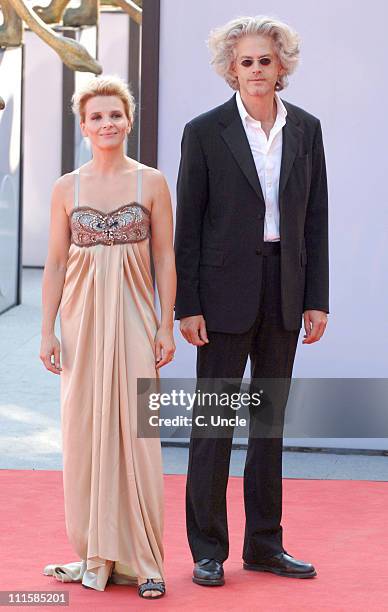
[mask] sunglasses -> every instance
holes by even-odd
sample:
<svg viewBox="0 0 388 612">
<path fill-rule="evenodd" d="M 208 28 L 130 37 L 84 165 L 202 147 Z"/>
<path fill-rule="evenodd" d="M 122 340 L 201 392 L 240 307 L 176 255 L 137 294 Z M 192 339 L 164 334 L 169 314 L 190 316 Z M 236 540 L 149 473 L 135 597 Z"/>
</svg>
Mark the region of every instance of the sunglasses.
<svg viewBox="0 0 388 612">
<path fill-rule="evenodd" d="M 271 64 L 272 60 L 272 59 L 268 57 L 264 57 L 259 59 L 258 60 L 259 64 L 263 66 L 268 66 Z M 245 59 L 241 61 L 241 65 L 245 67 L 251 67 L 254 62 L 254 60 L 252 59 Z"/>
</svg>

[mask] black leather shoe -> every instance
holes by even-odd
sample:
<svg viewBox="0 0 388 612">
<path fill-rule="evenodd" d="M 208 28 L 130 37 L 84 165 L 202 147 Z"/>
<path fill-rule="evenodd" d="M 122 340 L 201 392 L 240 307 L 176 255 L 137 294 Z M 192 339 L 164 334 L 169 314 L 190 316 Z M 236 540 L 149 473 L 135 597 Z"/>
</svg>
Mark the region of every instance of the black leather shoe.
<svg viewBox="0 0 388 612">
<path fill-rule="evenodd" d="M 225 583 L 222 563 L 216 560 L 204 558 L 194 564 L 193 577 L 192 579 L 194 583 L 205 586 L 221 586 Z"/>
<path fill-rule="evenodd" d="M 243 568 L 247 570 L 258 571 L 267 571 L 282 576 L 298 578 L 311 578 L 317 575 L 317 572 L 312 564 L 297 560 L 285 552 L 277 554 L 258 563 L 243 563 Z"/>
</svg>

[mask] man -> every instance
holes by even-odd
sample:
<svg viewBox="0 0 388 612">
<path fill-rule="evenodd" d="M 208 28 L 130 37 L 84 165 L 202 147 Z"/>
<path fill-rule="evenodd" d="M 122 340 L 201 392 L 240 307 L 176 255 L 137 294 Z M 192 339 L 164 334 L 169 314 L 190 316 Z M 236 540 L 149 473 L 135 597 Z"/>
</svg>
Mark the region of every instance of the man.
<svg viewBox="0 0 388 612">
<path fill-rule="evenodd" d="M 325 159 L 319 120 L 300 108 L 280 99 L 277 93 L 285 86 L 287 77 L 296 67 L 299 53 L 299 37 L 286 24 L 264 17 L 236 19 L 213 32 L 209 41 L 215 68 L 236 92 L 230 100 L 189 122 L 184 129 L 177 190 L 178 196 L 175 243 L 178 280 L 176 314 L 184 338 L 197 347 L 197 378 L 242 378 L 249 355 L 252 379 L 290 380 L 303 316 L 305 332 L 303 344 L 312 344 L 320 339 L 326 327 L 328 308 L 328 221 Z M 190 449 L 187 485 L 187 533 L 194 561 L 193 582 L 211 586 L 224 584 L 223 563 L 228 555 L 226 495 L 232 437 L 200 437 L 193 427 Z M 282 438 L 250 436 L 244 474 L 244 495 L 246 522 L 243 556 L 243 568 L 255 571 L 269 571 L 282 576 L 308 578 L 317 575 L 313 565 L 293 558 L 283 549 L 281 520 L 282 504 Z M 286 384 L 284 400 L 280 412 L 283 416 L 289 388 Z M 251 422 L 256 420 L 256 412 L 250 408 Z"/>
</svg>

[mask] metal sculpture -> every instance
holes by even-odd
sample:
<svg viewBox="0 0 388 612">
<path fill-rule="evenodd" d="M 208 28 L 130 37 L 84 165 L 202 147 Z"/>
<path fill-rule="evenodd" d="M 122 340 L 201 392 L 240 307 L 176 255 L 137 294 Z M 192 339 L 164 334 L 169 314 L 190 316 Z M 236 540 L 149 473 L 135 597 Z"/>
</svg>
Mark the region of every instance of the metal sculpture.
<svg viewBox="0 0 388 612">
<path fill-rule="evenodd" d="M 62 37 L 49 27 L 44 22 L 32 9 L 25 4 L 24 0 L 0 0 L 0 5 L 2 9 L 4 21 L 0 31 L 0 46 L 6 47 L 13 46 L 18 46 L 22 43 L 23 33 L 23 22 L 33 31 L 49 46 L 58 54 L 64 64 L 74 71 L 79 71 L 90 72 L 96 74 L 101 74 L 102 70 L 101 66 L 88 52 L 81 44 L 76 41 L 69 38 Z"/>
<path fill-rule="evenodd" d="M 34 6 L 33 9 L 46 24 L 56 24 L 62 22 L 64 26 L 71 26 L 76 27 L 88 25 L 97 25 L 99 10 L 98 0 L 82 0 L 79 7 L 65 10 L 69 0 L 51 0 L 50 4 L 46 6 Z M 137 23 L 141 26 L 142 18 L 142 10 L 136 3 L 131 0 L 100 0 L 100 5 L 109 6 L 116 6 L 120 8 L 125 12 Z"/>
<path fill-rule="evenodd" d="M 88 52 L 81 44 L 72 39 L 61 36 L 46 24 L 59 24 L 62 19 L 63 26 L 79 27 L 84 26 L 97 25 L 99 17 L 99 0 L 82 0 L 79 7 L 65 9 L 70 0 L 52 0 L 47 7 L 36 6 L 32 9 L 26 4 L 25 0 L 0 0 L 0 6 L 3 16 L 3 23 L 0 27 L 0 47 L 16 47 L 22 44 L 23 38 L 23 22 L 57 53 L 64 64 L 74 71 L 90 72 L 96 74 L 102 74 L 102 66 Z M 130 0 L 100 0 L 100 4 L 118 7 L 129 15 L 132 20 L 141 26 L 142 20 L 141 0 L 134 1 Z M 5 107 L 4 101 L 0 96 L 0 111 Z"/>
</svg>

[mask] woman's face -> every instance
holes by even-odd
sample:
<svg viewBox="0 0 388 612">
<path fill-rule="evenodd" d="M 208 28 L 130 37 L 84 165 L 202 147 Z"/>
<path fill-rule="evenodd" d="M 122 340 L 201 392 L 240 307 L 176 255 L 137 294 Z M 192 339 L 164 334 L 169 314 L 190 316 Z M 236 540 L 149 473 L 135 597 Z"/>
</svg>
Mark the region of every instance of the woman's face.
<svg viewBox="0 0 388 612">
<path fill-rule="evenodd" d="M 240 94 L 251 96 L 262 96 L 274 93 L 277 80 L 279 74 L 284 74 L 284 70 L 279 61 L 271 38 L 267 36 L 257 35 L 246 35 L 237 42 L 235 50 L 236 54 L 236 58 L 231 72 L 238 78 Z"/>
<path fill-rule="evenodd" d="M 124 105 L 121 99 L 117 96 L 94 96 L 87 101 L 84 108 L 85 116 L 84 122 L 81 121 L 81 130 L 84 136 L 88 137 L 92 145 L 102 149 L 111 149 L 116 148 L 121 145 L 131 129 L 131 124 L 125 113 Z"/>
</svg>

